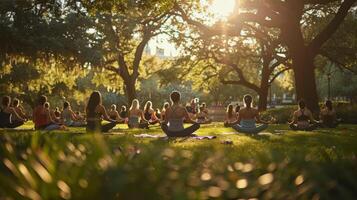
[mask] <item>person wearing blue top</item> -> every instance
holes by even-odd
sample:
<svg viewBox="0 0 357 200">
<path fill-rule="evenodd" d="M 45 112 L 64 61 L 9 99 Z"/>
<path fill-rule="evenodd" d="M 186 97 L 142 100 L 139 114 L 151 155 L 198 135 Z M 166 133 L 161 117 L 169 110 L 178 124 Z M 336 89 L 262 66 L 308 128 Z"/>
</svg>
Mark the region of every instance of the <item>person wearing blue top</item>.
<svg viewBox="0 0 357 200">
<path fill-rule="evenodd" d="M 237 124 L 233 125 L 232 128 L 239 132 L 251 134 L 256 134 L 264 130 L 268 127 L 268 122 L 264 121 L 260 118 L 259 112 L 256 108 L 252 108 L 252 103 L 253 99 L 251 95 L 245 95 L 243 99 L 245 106 L 245 107 L 239 110 L 238 118 L 237 120 Z M 255 123 L 262 123 L 262 125 L 258 125 Z"/>
</svg>

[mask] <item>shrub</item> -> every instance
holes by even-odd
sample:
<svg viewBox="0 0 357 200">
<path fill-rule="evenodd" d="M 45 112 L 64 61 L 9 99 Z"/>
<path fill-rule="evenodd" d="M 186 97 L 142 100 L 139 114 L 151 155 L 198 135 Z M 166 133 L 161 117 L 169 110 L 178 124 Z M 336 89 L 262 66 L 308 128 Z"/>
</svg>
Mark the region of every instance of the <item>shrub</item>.
<svg viewBox="0 0 357 200">
<path fill-rule="evenodd" d="M 298 106 L 286 106 L 279 108 L 275 108 L 269 109 L 265 111 L 261 114 L 263 119 L 264 119 L 268 120 L 273 119 L 274 123 L 285 124 L 292 119 L 292 114 L 295 109 L 296 111 L 296 107 Z"/>
<path fill-rule="evenodd" d="M 292 119 L 292 115 L 293 111 L 297 109 L 297 108 L 296 104 L 295 106 L 286 106 L 279 108 L 268 109 L 267 111 L 262 112 L 262 115 L 261 113 L 263 119 L 274 119 L 275 124 L 276 123 L 286 123 Z M 343 123 L 350 124 L 357 124 L 357 104 L 353 105 L 346 103 L 335 103 L 334 107 L 337 113 L 337 118 L 341 119 L 342 124 Z M 318 119 L 318 116 L 316 116 L 316 119 Z M 322 103 L 321 106 L 322 108 Z"/>
</svg>

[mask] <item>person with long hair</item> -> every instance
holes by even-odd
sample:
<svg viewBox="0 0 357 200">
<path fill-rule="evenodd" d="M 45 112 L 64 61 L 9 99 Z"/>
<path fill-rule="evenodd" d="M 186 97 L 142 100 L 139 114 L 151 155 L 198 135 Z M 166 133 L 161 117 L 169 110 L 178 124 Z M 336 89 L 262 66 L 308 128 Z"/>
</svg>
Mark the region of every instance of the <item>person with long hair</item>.
<svg viewBox="0 0 357 200">
<path fill-rule="evenodd" d="M 337 127 L 339 123 L 336 116 L 336 112 L 334 108 L 333 107 L 332 101 L 328 100 L 325 103 L 325 107 L 321 110 L 320 115 L 320 125 L 323 127 L 331 128 L 335 128 Z"/>
<path fill-rule="evenodd" d="M 152 107 L 152 103 L 151 101 L 147 101 L 144 107 L 144 117 L 146 121 L 148 121 L 149 124 L 154 125 L 154 124 L 159 123 L 159 118 L 156 117 L 154 109 Z"/>
<path fill-rule="evenodd" d="M 265 120 L 260 119 L 259 111 L 256 109 L 252 107 L 252 103 L 253 99 L 251 95 L 245 95 L 243 99 L 245 106 L 245 107 L 239 110 L 238 118 L 237 120 L 237 124 L 236 124 L 232 126 L 236 131 L 244 133 L 252 134 L 256 134 L 264 130 L 268 127 L 268 122 L 264 121 Z M 260 125 L 256 125 L 256 123 L 263 123 Z"/>
<path fill-rule="evenodd" d="M 119 123 L 123 122 L 125 120 L 121 118 L 118 111 L 117 112 L 117 108 L 115 104 L 113 104 L 112 103 L 111 108 L 108 115 L 109 115 L 110 119 L 117 121 Z"/>
<path fill-rule="evenodd" d="M 43 95 L 42 95 L 38 97 L 37 105 L 33 111 L 33 121 L 35 125 L 35 129 L 38 130 L 52 131 L 53 130 L 66 130 L 66 127 L 53 120 L 49 109 L 49 103 L 47 101 L 47 97 Z M 45 105 L 47 105 L 48 106 L 46 109 Z"/>
<path fill-rule="evenodd" d="M 161 115 L 160 118 L 161 116 L 161 121 L 165 121 L 166 114 L 165 116 L 166 111 L 170 106 L 169 102 L 165 102 L 161 111 Z"/>
<path fill-rule="evenodd" d="M 197 119 L 196 121 L 201 124 L 208 124 L 212 122 L 212 121 L 209 117 L 208 108 L 207 110 L 206 103 L 202 103 L 198 110 L 197 115 Z"/>
<path fill-rule="evenodd" d="M 69 102 L 67 101 L 66 100 L 63 104 L 63 110 L 61 114 L 61 118 L 63 119 L 63 123 L 67 126 L 72 127 L 81 127 L 85 125 L 85 123 L 80 116 L 79 116 L 73 111 Z"/>
<path fill-rule="evenodd" d="M 55 111 L 56 110 L 51 110 L 50 107 L 50 103 L 48 102 L 47 101 L 44 105 L 45 109 L 47 109 L 50 114 L 51 119 L 56 123 L 60 124 L 62 123 L 61 118 L 56 116 Z"/>
<path fill-rule="evenodd" d="M 29 117 L 26 114 L 22 105 L 21 104 L 20 100 L 16 98 L 14 98 L 12 102 L 12 107 L 20 117 L 26 121 L 27 121 Z M 15 117 L 17 116 L 15 115 L 12 117 L 16 118 L 13 120 L 17 121 L 21 121 L 21 119 Z"/>
<path fill-rule="evenodd" d="M 200 124 L 196 123 L 195 121 L 191 119 L 186 108 L 181 105 L 180 104 L 181 94 L 177 91 L 173 91 L 170 96 L 172 103 L 171 107 L 168 108 L 165 113 L 165 119 L 163 123 L 161 123 L 161 127 L 165 134 L 170 137 L 183 137 L 190 136 L 196 131 L 200 128 Z M 189 122 L 194 124 L 188 128 L 184 128 L 184 120 L 188 121 Z"/>
<path fill-rule="evenodd" d="M 237 120 L 238 120 L 237 116 L 238 116 L 234 111 L 234 106 L 231 104 L 229 104 L 227 108 L 226 114 L 226 118 L 224 122 L 224 126 L 227 127 L 231 127 L 236 124 L 237 124 Z"/>
<path fill-rule="evenodd" d="M 116 126 L 117 122 L 114 120 L 110 119 L 105 108 L 102 104 L 102 97 L 100 92 L 98 91 L 94 91 L 90 96 L 87 104 L 86 111 L 86 118 L 87 124 L 86 128 L 87 132 L 108 132 L 113 128 Z M 109 123 L 103 125 L 102 123 L 102 119 L 103 119 L 109 122 Z"/>
<path fill-rule="evenodd" d="M 198 109 L 196 105 L 198 100 L 197 98 L 193 98 L 195 99 L 191 99 L 191 100 L 188 104 L 187 102 L 186 109 L 191 119 L 193 119 L 195 122 L 197 119 L 197 117 Z M 189 123 L 189 121 L 185 121 L 185 123 Z"/>
<path fill-rule="evenodd" d="M 140 108 L 140 105 L 138 100 L 136 99 L 134 99 L 128 112 L 128 127 L 131 128 L 150 128 L 148 127 L 148 123 L 145 119 L 143 112 Z"/>
<path fill-rule="evenodd" d="M 292 130 L 296 130 L 311 131 L 317 128 L 317 126 L 318 122 L 314 119 L 311 111 L 307 108 L 304 100 L 300 100 L 298 103 L 298 110 L 294 111 L 292 121 L 289 123 Z"/>
<path fill-rule="evenodd" d="M 23 125 L 26 120 L 19 115 L 14 108 L 10 106 L 11 102 L 11 98 L 8 96 L 4 96 L 2 99 L 0 110 L 0 128 L 15 128 L 20 126 Z"/>
</svg>

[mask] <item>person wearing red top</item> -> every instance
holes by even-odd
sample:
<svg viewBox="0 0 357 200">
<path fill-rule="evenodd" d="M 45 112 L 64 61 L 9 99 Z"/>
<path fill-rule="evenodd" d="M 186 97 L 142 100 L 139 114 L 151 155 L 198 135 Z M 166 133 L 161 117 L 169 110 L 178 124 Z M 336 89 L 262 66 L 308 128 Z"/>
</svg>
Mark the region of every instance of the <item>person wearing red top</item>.
<svg viewBox="0 0 357 200">
<path fill-rule="evenodd" d="M 65 127 L 54 122 L 51 117 L 50 112 L 49 110 L 44 107 L 46 106 L 44 106 L 47 101 L 47 97 L 43 95 L 41 95 L 38 100 L 38 104 L 37 105 L 33 111 L 33 121 L 35 125 L 35 129 L 38 130 L 44 130 L 48 131 L 55 130 L 63 130 L 66 128 Z"/>
</svg>

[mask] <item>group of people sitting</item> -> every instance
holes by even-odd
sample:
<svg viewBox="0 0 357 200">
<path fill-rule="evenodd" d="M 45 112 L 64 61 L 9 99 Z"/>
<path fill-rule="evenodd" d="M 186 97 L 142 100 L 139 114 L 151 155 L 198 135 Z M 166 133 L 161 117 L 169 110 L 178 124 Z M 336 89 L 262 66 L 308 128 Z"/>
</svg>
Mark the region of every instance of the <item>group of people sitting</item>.
<svg viewBox="0 0 357 200">
<path fill-rule="evenodd" d="M 172 103 L 165 102 L 161 111 L 158 109 L 154 110 L 151 101 L 146 102 L 143 110 L 140 109 L 140 105 L 137 99 L 133 100 L 128 111 L 124 105 L 118 113 L 116 105 L 112 105 L 108 113 L 102 102 L 102 97 L 99 91 L 94 91 L 90 96 L 86 107 L 85 116 L 73 111 L 69 102 L 65 101 L 63 104 L 63 110 L 61 111 L 57 108 L 52 112 L 46 96 L 40 96 L 36 106 L 33 111 L 33 120 L 36 130 L 64 130 L 68 127 L 86 127 L 87 132 L 107 132 L 113 128 L 119 123 L 127 123 L 129 128 L 147 128 L 151 125 L 159 123 L 164 133 L 171 137 L 182 137 L 191 135 L 200 128 L 200 124 L 211 123 L 205 103 L 197 106 L 197 101 L 192 99 L 191 104 L 185 107 L 181 105 L 181 95 L 177 90 L 171 93 L 170 98 Z M 261 119 L 258 110 L 252 107 L 253 98 L 249 95 L 245 95 L 243 99 L 245 105 L 242 109 L 238 106 L 229 105 L 227 109 L 227 116 L 224 125 L 232 128 L 239 132 L 248 133 L 257 133 L 267 128 L 269 123 Z M 318 126 L 337 127 L 336 113 L 332 107 L 332 101 L 327 101 L 320 115 L 322 121 L 315 121 L 310 110 L 306 108 L 304 101 L 300 101 L 298 110 L 293 113 L 293 118 L 289 126 L 294 130 L 313 130 Z M 0 128 L 14 128 L 20 126 L 29 119 L 25 113 L 18 99 L 11 100 L 9 96 L 3 97 L 0 112 Z M 191 123 L 192 125 L 186 128 L 184 127 L 184 123 Z M 109 123 L 102 123 L 103 119 Z"/>
<path fill-rule="evenodd" d="M 232 104 L 227 107 L 226 118 L 224 124 L 227 127 L 231 127 L 240 132 L 247 133 L 257 133 L 267 128 L 268 121 L 262 120 L 257 109 L 252 108 L 252 97 L 249 95 L 245 95 L 243 99 L 245 106 L 242 110 L 238 104 L 235 108 Z M 304 100 L 300 100 L 298 104 L 298 110 L 294 111 L 292 115 L 293 116 L 291 122 L 289 122 L 289 126 L 292 130 L 296 130 L 311 131 L 319 127 L 334 128 L 338 126 L 338 120 L 336 116 L 336 112 L 333 108 L 331 100 L 327 100 L 324 107 L 320 113 L 320 121 L 315 120 L 312 113 L 306 106 Z M 257 126 L 255 122 L 261 123 L 262 125 Z"/>
</svg>

